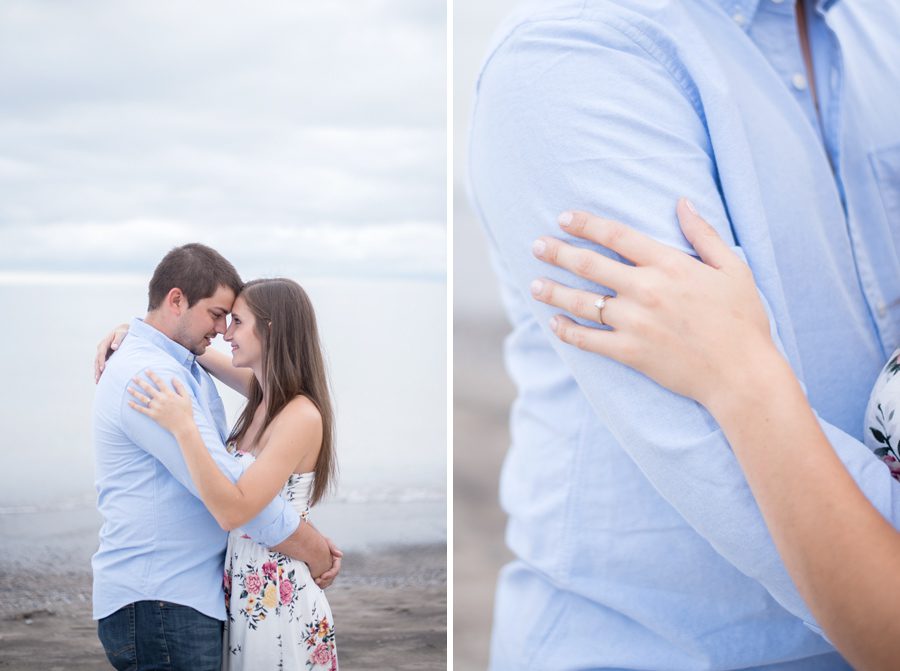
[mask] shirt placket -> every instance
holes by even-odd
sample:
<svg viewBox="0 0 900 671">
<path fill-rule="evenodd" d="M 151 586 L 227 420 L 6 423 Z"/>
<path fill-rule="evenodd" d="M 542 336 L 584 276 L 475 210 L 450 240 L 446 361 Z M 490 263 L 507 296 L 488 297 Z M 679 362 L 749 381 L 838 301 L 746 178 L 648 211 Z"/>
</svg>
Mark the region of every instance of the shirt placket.
<svg viewBox="0 0 900 671">
<path fill-rule="evenodd" d="M 818 114 L 806 69 L 801 42 L 797 27 L 797 18 L 796 13 L 799 9 L 794 2 L 787 0 L 760 0 L 754 19 L 750 34 L 797 103 L 822 145 L 826 146 L 823 125 L 820 119 L 824 100 L 830 93 L 820 89 L 818 76 L 815 83 L 820 108 Z M 819 64 L 815 61 L 814 68 Z M 812 36 L 810 37 L 812 51 Z"/>
<path fill-rule="evenodd" d="M 194 360 L 189 367 L 190 373 L 198 383 L 200 394 L 200 404 L 209 422 L 216 430 L 223 442 L 227 439 L 224 431 L 224 417 L 218 417 L 215 408 L 217 397 L 213 395 L 212 385 L 214 384 L 207 374 L 203 371 L 199 364 Z"/>
<path fill-rule="evenodd" d="M 816 20 L 813 25 L 818 37 L 813 43 L 816 49 L 814 56 L 818 55 L 828 73 L 816 79 L 827 83 L 828 96 L 822 112 L 822 119 L 825 143 L 834 168 L 835 180 L 844 207 L 848 233 L 860 284 L 886 356 L 891 353 L 896 343 L 896 326 L 889 317 L 889 310 L 881 286 L 882 281 L 868 251 L 868 244 L 882 244 L 876 240 L 869 240 L 865 228 L 865 222 L 860 222 L 857 217 L 849 216 L 846 200 L 846 191 L 842 162 L 844 135 L 841 121 L 843 102 L 842 94 L 844 75 L 842 52 L 838 35 L 830 24 L 828 9 L 831 3 L 824 0 L 818 0 L 815 10 Z M 886 278 L 887 281 L 896 281 L 896 278 Z"/>
<path fill-rule="evenodd" d="M 751 33 L 773 68 L 791 92 L 820 141 L 831 166 L 835 186 L 843 206 L 847 233 L 860 286 L 883 346 L 890 350 L 885 344 L 886 334 L 893 333 L 894 326 L 888 319 L 888 309 L 881 290 L 878 275 L 867 250 L 865 232 L 855 218 L 848 215 L 841 159 L 843 138 L 841 120 L 842 115 L 843 61 L 839 38 L 829 22 L 827 3 L 820 0 L 807 15 L 810 47 L 813 63 L 818 105 L 818 113 L 810 90 L 797 27 L 796 12 L 800 9 L 792 0 L 760 0 Z"/>
</svg>

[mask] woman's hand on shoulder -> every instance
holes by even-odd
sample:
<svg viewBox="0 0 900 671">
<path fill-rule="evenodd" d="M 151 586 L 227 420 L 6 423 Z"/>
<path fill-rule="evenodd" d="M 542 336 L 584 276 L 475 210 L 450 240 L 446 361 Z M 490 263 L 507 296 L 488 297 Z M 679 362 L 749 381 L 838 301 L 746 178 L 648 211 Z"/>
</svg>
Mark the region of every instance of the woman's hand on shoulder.
<svg viewBox="0 0 900 671">
<path fill-rule="evenodd" d="M 532 297 L 583 319 L 601 324 L 608 329 L 585 327 L 562 315 L 553 316 L 549 325 L 560 340 L 582 349 L 605 355 L 641 372 L 670 389 L 707 405 L 717 394 L 777 352 L 770 335 L 768 319 L 749 268 L 684 198 L 677 204 L 677 215 L 684 235 L 698 253 L 701 261 L 622 224 L 581 212 L 565 212 L 558 220 L 565 233 L 603 246 L 634 263 L 630 265 L 553 238 L 540 238 L 533 247 L 536 257 L 614 291 L 613 297 L 565 287 L 546 278 L 532 283 Z"/>
<path fill-rule="evenodd" d="M 196 425 L 193 418 L 193 405 L 191 396 L 189 392 L 177 377 L 172 378 L 173 390 L 157 375 L 150 368 L 145 372 L 151 383 L 139 377 L 133 378 L 134 387 L 128 387 L 128 391 L 137 401 L 129 401 L 129 406 L 154 420 L 161 426 L 175 435 Z"/>
<path fill-rule="evenodd" d="M 123 341 L 129 330 L 129 324 L 123 323 L 116 327 L 98 342 L 95 358 L 94 365 L 95 384 L 98 382 L 105 368 L 106 362 Z"/>
</svg>

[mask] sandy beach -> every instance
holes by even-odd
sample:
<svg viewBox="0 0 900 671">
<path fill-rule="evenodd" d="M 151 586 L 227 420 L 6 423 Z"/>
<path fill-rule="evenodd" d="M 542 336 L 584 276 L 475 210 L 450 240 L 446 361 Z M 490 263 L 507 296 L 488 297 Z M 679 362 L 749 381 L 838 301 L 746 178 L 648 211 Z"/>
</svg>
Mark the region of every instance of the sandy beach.
<svg viewBox="0 0 900 671">
<path fill-rule="evenodd" d="M 500 508 L 497 494 L 500 468 L 509 443 L 508 414 L 514 391 L 502 365 L 502 340 L 510 327 L 504 321 L 488 322 L 456 319 L 454 325 L 454 640 L 454 668 L 463 671 L 483 670 L 487 667 L 495 585 L 499 569 L 513 557 L 504 544 L 505 515 Z"/>
<path fill-rule="evenodd" d="M 350 671 L 357 669 L 437 670 L 446 668 L 446 545 L 424 545 L 420 546 L 396 546 L 366 553 L 347 553 L 340 579 L 327 591 L 335 619 L 341 668 Z M 53 572 L 20 566 L 13 570 L 0 570 L 0 668 L 18 671 L 84 671 L 110 668 L 97 639 L 90 603 L 91 579 L 89 571 Z"/>
<path fill-rule="evenodd" d="M 5 540 L 0 567 L 0 670 L 31 671 L 69 670 L 84 671 L 110 668 L 97 638 L 96 623 L 92 620 L 90 558 L 96 548 L 99 518 L 94 507 L 77 507 L 67 510 L 0 515 L 0 532 Z M 345 553 L 341 576 L 327 592 L 335 620 L 339 656 L 342 670 L 371 669 L 437 670 L 446 668 L 446 543 L 367 545 Z"/>
</svg>

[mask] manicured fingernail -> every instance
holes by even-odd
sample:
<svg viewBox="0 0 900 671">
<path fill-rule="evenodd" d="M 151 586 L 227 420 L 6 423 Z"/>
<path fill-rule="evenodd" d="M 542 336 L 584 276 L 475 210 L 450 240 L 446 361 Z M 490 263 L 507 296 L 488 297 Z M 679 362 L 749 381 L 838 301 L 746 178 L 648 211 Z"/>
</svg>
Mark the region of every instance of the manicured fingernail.
<svg viewBox="0 0 900 671">
<path fill-rule="evenodd" d="M 535 280 L 531 282 L 530 288 L 532 295 L 537 296 L 541 294 L 543 290 L 544 284 L 541 280 Z"/>
<path fill-rule="evenodd" d="M 556 332 L 558 328 L 559 323 L 558 318 L 554 316 L 550 319 L 549 324 L 550 327 L 552 331 Z"/>
<path fill-rule="evenodd" d="M 694 214 L 698 216 L 698 211 L 694 205 L 689 199 L 685 199 L 685 204 L 689 211 Z"/>
<path fill-rule="evenodd" d="M 558 224 L 563 227 L 567 227 L 572 222 L 573 218 L 573 213 L 570 211 L 566 211 L 561 213 L 558 217 Z"/>
<path fill-rule="evenodd" d="M 539 257 L 543 254 L 546 249 L 546 243 L 542 240 L 538 239 L 533 243 L 532 250 L 534 255 Z"/>
</svg>

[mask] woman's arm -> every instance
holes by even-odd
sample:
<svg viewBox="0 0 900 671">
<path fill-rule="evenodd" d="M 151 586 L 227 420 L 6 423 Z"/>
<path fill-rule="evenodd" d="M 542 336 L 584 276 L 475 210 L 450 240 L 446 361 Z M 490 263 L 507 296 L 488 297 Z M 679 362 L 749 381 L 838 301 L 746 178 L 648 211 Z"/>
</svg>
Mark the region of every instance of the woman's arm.
<svg viewBox="0 0 900 671">
<path fill-rule="evenodd" d="M 600 297 L 540 279 L 531 287 L 535 298 L 588 320 L 601 321 L 613 330 L 590 329 L 560 315 L 550 325 L 562 341 L 615 359 L 638 370 L 672 390 L 701 402 L 719 423 L 741 465 L 788 571 L 824 630 L 849 661 L 859 668 L 891 668 L 900 654 L 900 575 L 889 568 L 900 556 L 900 536 L 868 502 L 830 446 L 794 374 L 771 340 L 767 318 L 748 268 L 684 200 L 679 202 L 678 215 L 685 235 L 699 253 L 703 263 L 620 224 L 579 213 L 562 214 L 560 224 L 570 234 L 597 242 L 636 263 L 633 267 L 547 237 L 535 245 L 536 256 L 617 291 L 600 311 L 593 303 Z"/>
<path fill-rule="evenodd" d="M 197 357 L 197 361 L 212 375 L 239 393 L 246 397 L 253 377 L 252 369 L 246 368 L 233 367 L 231 357 L 208 346 L 203 355 Z M 105 367 L 106 361 L 119 346 L 127 334 L 130 326 L 126 323 L 116 327 L 98 343 L 94 364 L 95 384 L 99 379 Z"/>
<path fill-rule="evenodd" d="M 301 461 L 317 455 L 322 438 L 321 417 L 313 404 L 307 399 L 299 397 L 287 405 L 272 423 L 266 448 L 257 460 L 243 474 L 236 483 L 232 483 L 217 467 L 202 440 L 194 420 L 191 399 L 178 379 L 173 379 L 174 391 L 151 371 L 147 371 L 148 377 L 153 381 L 152 385 L 137 377 L 134 381 L 145 393 L 129 388 L 130 393 L 141 403 L 129 402 L 132 408 L 152 418 L 174 435 L 182 451 L 191 476 L 205 505 L 223 529 L 230 530 L 239 527 L 254 517 L 277 496 L 290 475 Z"/>
<path fill-rule="evenodd" d="M 857 669 L 895 669 L 900 649 L 900 575 L 888 568 L 900 559 L 900 535 L 867 501 L 832 449 L 791 369 L 779 353 L 748 357 L 745 387 L 721 392 L 719 400 L 708 407 L 726 435 L 742 467 L 788 571 L 828 637 Z"/>
<path fill-rule="evenodd" d="M 242 395 L 247 397 L 253 376 L 252 370 L 248 368 L 238 368 L 233 366 L 231 357 L 208 346 L 204 353 L 197 358 L 198 363 L 212 375 Z"/>
</svg>

